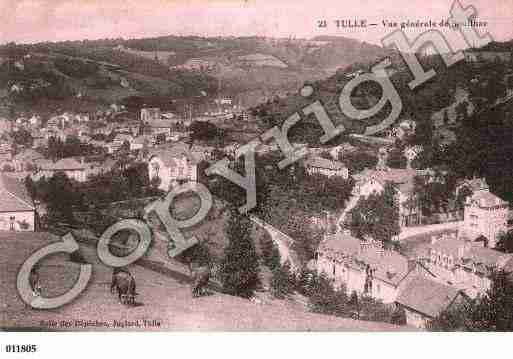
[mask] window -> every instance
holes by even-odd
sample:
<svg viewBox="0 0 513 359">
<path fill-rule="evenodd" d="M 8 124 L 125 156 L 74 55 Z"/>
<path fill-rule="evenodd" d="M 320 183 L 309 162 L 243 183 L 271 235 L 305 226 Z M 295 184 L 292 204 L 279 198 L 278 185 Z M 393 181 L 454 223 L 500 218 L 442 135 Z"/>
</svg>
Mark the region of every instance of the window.
<svg viewBox="0 0 513 359">
<path fill-rule="evenodd" d="M 159 177 L 159 173 L 160 167 L 158 163 L 153 163 L 152 166 L 155 173 L 155 177 Z"/>
<path fill-rule="evenodd" d="M 470 226 L 477 227 L 478 223 L 478 216 L 474 215 L 470 215 Z"/>
<path fill-rule="evenodd" d="M 12 216 L 9 218 L 10 222 L 10 230 L 13 231 L 15 230 L 14 223 L 15 225 L 15 216 Z"/>
</svg>

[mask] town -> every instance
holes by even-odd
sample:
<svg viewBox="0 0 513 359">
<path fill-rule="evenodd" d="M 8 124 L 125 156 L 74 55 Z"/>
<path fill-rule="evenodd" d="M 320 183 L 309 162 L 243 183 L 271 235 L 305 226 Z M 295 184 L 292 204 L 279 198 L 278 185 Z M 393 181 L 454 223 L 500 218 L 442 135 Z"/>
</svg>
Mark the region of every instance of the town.
<svg viewBox="0 0 513 359">
<path fill-rule="evenodd" d="M 283 170 L 276 165 L 284 157 L 276 141 L 256 146 L 257 206 L 245 215 L 236 209 L 245 202 L 244 190 L 220 175 L 207 176 L 204 170 L 220 160 L 229 159 L 234 170 L 244 172 L 238 149 L 306 105 L 305 95 L 279 92 L 256 104 L 243 105 L 236 95 L 224 95 L 218 80 L 211 91 L 176 99 L 169 96 L 132 97 L 79 110 L 63 105 L 46 112 L 27 107 L 31 93 L 54 86 L 42 80 L 10 80 L 2 100 L 0 123 L 0 241 L 5 254 L 27 244 L 15 257 L 17 267 L 35 250 L 70 232 L 82 247 L 57 264 L 42 264 L 39 271 L 76 267 L 79 263 L 100 263 L 92 250 L 105 230 L 122 219 L 146 220 L 152 229 L 153 246 L 145 257 L 119 272 L 104 267 L 101 276 L 112 277 L 111 292 L 118 290 L 120 304 L 107 288 L 101 291 L 115 305 L 137 305 L 136 295 L 149 296 L 160 275 L 175 284 L 186 278 L 193 290 L 180 300 L 192 301 L 197 297 L 244 298 L 233 306 L 259 306 L 270 312 L 282 306 L 294 312 L 322 314 L 350 320 L 356 327 L 375 324 L 378 330 L 420 329 L 468 330 L 450 319 L 450 313 L 467 314 L 476 320 L 484 305 L 512 302 L 513 247 L 512 178 L 508 137 L 512 132 L 513 49 L 504 44 L 466 51 L 464 60 L 454 69 L 447 69 L 431 54 L 420 55 L 424 64 L 437 68 L 441 78 L 415 95 L 404 90 L 405 66 L 394 60 L 393 82 L 405 98 L 402 114 L 392 127 L 374 136 L 366 136 L 354 122 L 354 133 L 344 134 L 326 144 L 313 140 L 322 130 L 309 116 L 289 134 L 293 148 L 307 155 Z M 161 220 L 144 210 L 184 183 L 202 183 L 214 196 L 212 208 L 201 223 L 183 228 L 187 238 L 195 237 L 199 242 L 174 258 L 167 255 L 172 242 Z M 334 121 L 347 120 L 332 101 L 343 85 L 370 70 L 366 65 L 350 65 L 327 79 L 309 83 Z M 48 61 L 53 57 L 13 46 L 1 63 L 22 78 L 37 61 Z M 181 193 L 168 210 L 176 221 L 185 222 L 198 211 L 198 198 L 192 193 Z M 60 66 L 69 71 L 121 71 L 110 62 L 63 57 Z M 140 241 L 134 233 L 121 231 L 113 237 L 111 250 L 121 257 L 130 254 Z M 283 69 L 286 64 L 258 53 L 238 56 L 239 66 Z M 204 61 L 193 58 L 165 69 L 200 76 L 217 71 Z M 354 101 L 368 105 L 378 102 L 379 90 L 363 85 L 354 95 Z M 55 283 L 36 278 L 33 295 L 44 296 Z M 119 43 L 110 50 L 130 57 L 141 54 Z M 113 80 L 119 88 L 130 88 L 132 80 L 120 76 Z M 84 101 L 86 90 L 70 93 L 74 101 Z M 128 289 L 120 290 L 123 274 L 129 278 Z M 148 320 L 166 322 L 146 312 Z M 158 56 L 147 61 L 161 67 Z M 18 315 L 16 304 L 5 304 Z M 124 322 L 136 321 L 127 314 Z M 511 329 L 511 322 L 500 328 Z"/>
</svg>

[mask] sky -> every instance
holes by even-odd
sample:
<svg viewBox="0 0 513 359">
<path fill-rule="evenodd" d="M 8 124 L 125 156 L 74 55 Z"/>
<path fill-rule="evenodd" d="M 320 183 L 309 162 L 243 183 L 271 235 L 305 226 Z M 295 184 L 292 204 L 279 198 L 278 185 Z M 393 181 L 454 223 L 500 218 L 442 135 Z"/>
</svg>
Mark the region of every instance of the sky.
<svg viewBox="0 0 513 359">
<path fill-rule="evenodd" d="M 319 35 L 339 35 L 379 44 L 382 37 L 394 30 L 382 26 L 382 20 L 390 20 L 399 22 L 421 20 L 439 21 L 448 17 L 453 0 L 264 0 L 0 0 L 0 43 L 11 42 L 31 42 L 113 38 L 137 38 L 166 35 L 237 36 L 263 36 L 309 38 Z M 473 5 L 477 9 L 480 20 L 489 23 L 485 29 L 498 41 L 513 39 L 513 0 L 460 0 L 463 6 Z M 379 25 L 364 29 L 338 29 L 333 22 L 338 19 L 343 20 L 351 19 L 364 20 Z M 327 19 L 328 28 L 318 28 L 317 21 Z M 422 30 L 409 28 L 406 32 L 412 36 Z M 451 30 L 445 30 L 453 36 L 457 34 Z"/>
</svg>

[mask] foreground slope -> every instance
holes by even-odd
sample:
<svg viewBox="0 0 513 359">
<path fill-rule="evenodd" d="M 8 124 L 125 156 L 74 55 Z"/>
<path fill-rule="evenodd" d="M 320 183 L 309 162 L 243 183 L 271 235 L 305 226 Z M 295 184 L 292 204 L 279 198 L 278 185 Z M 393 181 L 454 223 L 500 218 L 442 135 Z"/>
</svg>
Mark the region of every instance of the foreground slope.
<svg viewBox="0 0 513 359">
<path fill-rule="evenodd" d="M 246 300 L 217 293 L 205 297 L 193 299 L 188 283 L 184 280 L 176 280 L 168 274 L 163 274 L 138 266 L 133 266 L 131 270 L 137 280 L 138 306 L 129 307 L 119 304 L 116 296 L 110 293 L 111 270 L 98 263 L 92 248 L 81 246 L 81 251 L 87 260 L 95 263 L 93 276 L 87 290 L 73 302 L 61 308 L 47 311 L 29 309 L 18 297 L 15 285 L 17 271 L 24 259 L 36 250 L 49 242 L 49 235 L 41 233 L 28 234 L 1 233 L 0 238 L 1 267 L 0 288 L 0 327 L 6 330 L 24 329 L 41 330 L 219 330 L 230 331 L 235 330 L 310 331 L 392 331 L 405 329 L 388 324 L 358 321 L 308 313 L 289 306 L 284 302 L 277 304 L 256 304 Z M 58 256 L 46 260 L 41 269 L 41 278 L 44 296 L 53 296 L 63 292 L 65 287 L 70 287 L 73 281 L 78 275 L 79 268 L 77 264 L 65 263 L 64 258 Z M 73 322 L 70 327 L 48 327 L 48 320 L 59 322 L 64 320 Z M 97 321 L 110 326 L 93 327 L 86 327 L 75 321 Z M 136 323 L 124 328 L 112 328 L 114 321 Z M 153 323 L 157 322 L 161 325 L 144 327 L 143 320 Z"/>
</svg>

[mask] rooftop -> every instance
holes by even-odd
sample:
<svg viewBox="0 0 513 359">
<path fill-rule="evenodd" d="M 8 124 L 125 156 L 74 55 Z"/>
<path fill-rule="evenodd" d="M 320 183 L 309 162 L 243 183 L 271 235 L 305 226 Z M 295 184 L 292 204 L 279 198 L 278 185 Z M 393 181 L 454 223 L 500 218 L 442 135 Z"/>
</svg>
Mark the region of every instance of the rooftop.
<svg viewBox="0 0 513 359">
<path fill-rule="evenodd" d="M 503 206 L 508 205 L 508 203 L 492 193 L 487 191 L 478 191 L 472 195 L 469 199 L 469 203 L 476 203 L 479 207 L 484 208 L 489 208 L 499 206 Z"/>
<path fill-rule="evenodd" d="M 309 158 L 305 161 L 305 165 L 309 167 L 321 168 L 333 170 L 342 170 L 346 168 L 346 166 L 341 162 L 324 158 L 322 157 L 321 157 L 314 156 Z"/>
<path fill-rule="evenodd" d="M 41 163 L 42 170 L 55 171 L 78 170 L 84 170 L 85 166 L 81 163 L 75 159 L 70 157 L 71 158 L 64 158 L 56 162 L 49 161 L 45 161 Z"/>
<path fill-rule="evenodd" d="M 0 175 L 0 212 L 12 212 L 33 211 L 34 209 L 33 202 L 24 185 L 22 182 L 15 178 L 10 177 L 4 174 Z"/>
<path fill-rule="evenodd" d="M 456 289 L 456 288 L 434 281 L 422 276 L 417 276 L 412 278 L 400 292 L 397 298 L 396 302 L 402 305 L 433 318 L 437 317 L 442 312 L 450 306 L 461 292 Z"/>
<path fill-rule="evenodd" d="M 419 176 L 424 176 L 428 174 L 430 170 L 404 169 L 394 169 L 388 168 L 384 170 L 368 169 L 368 168 L 357 174 L 353 175 L 353 178 L 357 181 L 365 181 L 373 179 L 384 185 L 387 182 L 389 182 L 396 185 L 400 191 L 409 191 L 413 190 L 414 182 L 414 177 Z"/>
</svg>

